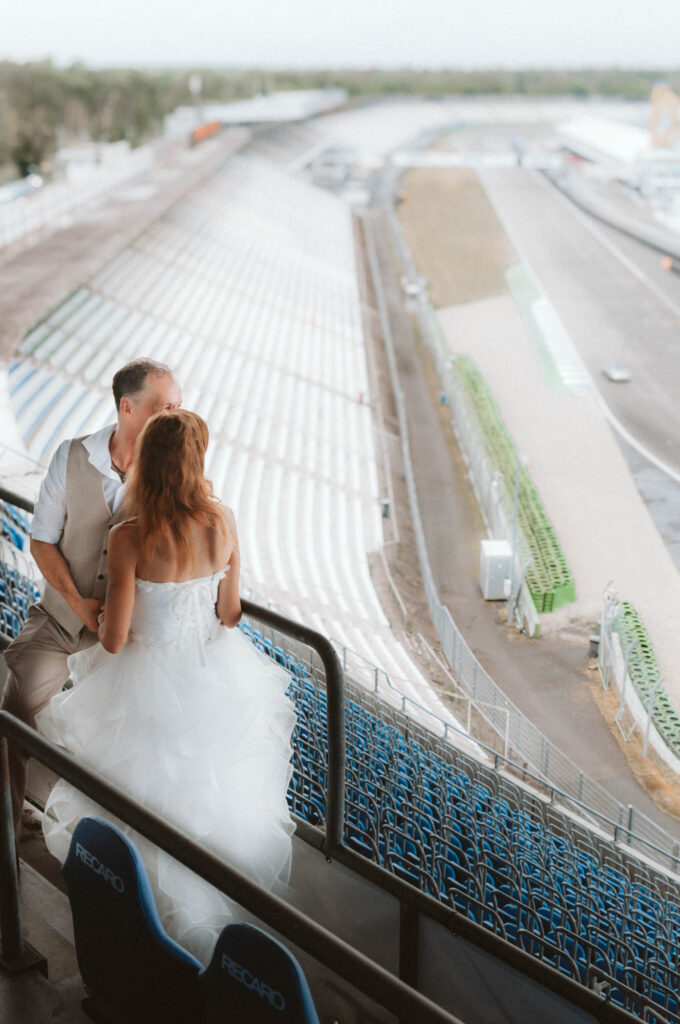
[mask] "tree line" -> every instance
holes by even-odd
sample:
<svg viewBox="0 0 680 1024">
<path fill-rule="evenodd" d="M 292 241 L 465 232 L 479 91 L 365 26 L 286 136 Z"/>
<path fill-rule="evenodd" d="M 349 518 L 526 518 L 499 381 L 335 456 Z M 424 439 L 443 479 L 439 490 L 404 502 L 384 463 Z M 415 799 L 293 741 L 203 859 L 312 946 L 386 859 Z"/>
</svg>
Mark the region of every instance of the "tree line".
<svg viewBox="0 0 680 1024">
<path fill-rule="evenodd" d="M 5 178 L 37 168 L 44 169 L 58 146 L 75 140 L 116 141 L 126 138 L 134 147 L 161 133 L 163 117 L 178 106 L 193 103 L 189 82 L 193 72 L 201 74 L 204 101 L 226 101 L 248 98 L 265 90 L 341 87 L 352 97 L 416 95 L 432 98 L 461 95 L 577 96 L 585 99 L 594 96 L 647 99 L 654 81 L 664 77 L 676 91 L 680 91 L 680 71 L 603 69 L 581 70 L 483 70 L 475 71 L 394 69 L 333 70 L 191 69 L 91 69 L 79 63 L 63 69 L 49 61 L 21 64 L 3 60 L 0 64 L 0 175 Z"/>
</svg>

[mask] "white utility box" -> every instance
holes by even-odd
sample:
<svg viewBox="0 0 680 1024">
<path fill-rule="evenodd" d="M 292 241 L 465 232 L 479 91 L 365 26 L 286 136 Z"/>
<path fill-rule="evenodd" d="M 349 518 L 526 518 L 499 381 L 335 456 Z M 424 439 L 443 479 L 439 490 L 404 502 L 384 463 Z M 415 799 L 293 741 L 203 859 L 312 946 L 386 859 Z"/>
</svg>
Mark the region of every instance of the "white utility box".
<svg viewBox="0 0 680 1024">
<path fill-rule="evenodd" d="M 508 599 L 511 574 L 512 548 L 506 540 L 492 540 L 488 539 L 481 542 L 480 584 L 484 599 L 489 600 L 499 600 Z"/>
</svg>

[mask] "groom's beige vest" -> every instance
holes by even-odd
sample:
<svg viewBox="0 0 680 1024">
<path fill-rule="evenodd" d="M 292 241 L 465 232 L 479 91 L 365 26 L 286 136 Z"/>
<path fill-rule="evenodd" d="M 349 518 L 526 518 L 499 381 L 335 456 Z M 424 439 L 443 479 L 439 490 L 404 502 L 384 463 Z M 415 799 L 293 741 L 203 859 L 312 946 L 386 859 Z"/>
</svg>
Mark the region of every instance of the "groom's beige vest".
<svg viewBox="0 0 680 1024">
<path fill-rule="evenodd" d="M 65 559 L 79 593 L 86 598 L 104 599 L 107 580 L 107 543 L 109 529 L 124 518 L 122 504 L 115 516 L 111 514 L 104 494 L 102 474 L 90 463 L 83 437 L 72 440 L 69 450 L 66 475 L 66 516 L 62 535 L 57 545 Z M 83 622 L 57 590 L 46 582 L 40 605 L 73 637 L 83 628 Z"/>
</svg>

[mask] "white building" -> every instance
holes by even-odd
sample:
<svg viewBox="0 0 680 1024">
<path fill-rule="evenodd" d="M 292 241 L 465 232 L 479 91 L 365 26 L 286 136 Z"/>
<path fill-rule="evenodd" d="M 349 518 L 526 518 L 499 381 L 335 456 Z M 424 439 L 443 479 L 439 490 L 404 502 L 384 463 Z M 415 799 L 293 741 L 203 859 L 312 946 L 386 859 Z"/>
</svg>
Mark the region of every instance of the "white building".
<svg viewBox="0 0 680 1024">
<path fill-rule="evenodd" d="M 660 191 L 680 189 L 680 146 L 654 147 L 649 129 L 632 124 L 598 117 L 584 116 L 567 120 L 557 126 L 565 150 L 599 166 L 605 176 L 626 181 L 648 196 Z"/>
</svg>

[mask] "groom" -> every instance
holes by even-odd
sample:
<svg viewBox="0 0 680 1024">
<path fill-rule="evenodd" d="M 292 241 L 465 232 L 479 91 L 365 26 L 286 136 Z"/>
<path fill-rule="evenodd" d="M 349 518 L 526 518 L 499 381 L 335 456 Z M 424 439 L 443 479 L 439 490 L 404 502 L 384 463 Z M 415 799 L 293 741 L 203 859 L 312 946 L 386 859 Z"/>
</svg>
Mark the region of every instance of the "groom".
<svg viewBox="0 0 680 1024">
<path fill-rule="evenodd" d="M 68 676 L 67 656 L 96 643 L 98 622 L 106 590 L 108 529 L 124 518 L 122 503 L 125 475 L 132 463 L 135 441 L 148 419 L 156 413 L 181 406 L 181 390 L 169 366 L 141 358 L 119 369 L 112 379 L 117 421 L 94 434 L 63 442 L 53 455 L 41 487 L 31 528 L 31 552 L 46 583 L 40 603 L 31 606 L 25 627 L 4 653 L 8 672 L 1 707 L 34 728 L 36 715 L 62 687 Z M 19 841 L 26 786 L 28 756 L 12 742 L 9 746 L 10 781 L 16 840 Z"/>
</svg>

